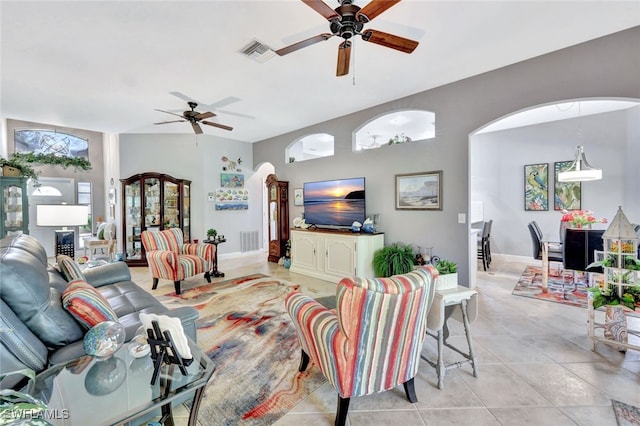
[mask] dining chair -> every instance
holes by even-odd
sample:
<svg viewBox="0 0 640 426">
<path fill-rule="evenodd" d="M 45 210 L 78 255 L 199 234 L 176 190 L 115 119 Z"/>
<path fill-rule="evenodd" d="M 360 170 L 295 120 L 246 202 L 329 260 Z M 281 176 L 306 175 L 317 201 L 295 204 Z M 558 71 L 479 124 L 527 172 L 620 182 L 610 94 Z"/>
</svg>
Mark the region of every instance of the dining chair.
<svg viewBox="0 0 640 426">
<path fill-rule="evenodd" d="M 533 254 L 533 258 L 537 260 L 542 260 L 542 252 L 543 254 L 542 246 L 544 239 L 540 228 L 536 221 L 531 221 L 528 225 L 532 243 Z M 550 261 L 563 262 L 563 254 L 562 243 L 558 242 L 547 242 L 548 250 L 548 260 Z"/>
<path fill-rule="evenodd" d="M 493 220 L 483 222 L 482 230 L 478 238 L 477 245 L 477 259 L 482 260 L 483 270 L 486 271 L 490 266 L 491 261 L 490 242 L 490 236 L 491 228 Z"/>
</svg>

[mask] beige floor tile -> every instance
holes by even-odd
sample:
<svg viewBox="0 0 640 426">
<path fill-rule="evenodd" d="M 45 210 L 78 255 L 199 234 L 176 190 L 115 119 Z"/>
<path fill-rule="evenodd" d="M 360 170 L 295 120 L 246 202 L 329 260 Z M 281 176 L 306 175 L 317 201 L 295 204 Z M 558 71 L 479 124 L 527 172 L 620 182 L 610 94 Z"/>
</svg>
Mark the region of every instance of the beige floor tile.
<svg viewBox="0 0 640 426">
<path fill-rule="evenodd" d="M 552 426 L 575 426 L 575 424 L 570 418 L 557 408 L 551 407 L 513 407 L 511 408 L 496 408 L 490 409 L 491 413 L 495 416 L 502 425 L 529 425 Z"/>
<path fill-rule="evenodd" d="M 482 408 L 452 409 L 445 409 L 420 410 L 419 413 L 427 426 L 449 426 L 453 425 L 460 426 L 499 426 L 500 424 L 496 418 L 491 413 L 488 409 Z"/>
</svg>

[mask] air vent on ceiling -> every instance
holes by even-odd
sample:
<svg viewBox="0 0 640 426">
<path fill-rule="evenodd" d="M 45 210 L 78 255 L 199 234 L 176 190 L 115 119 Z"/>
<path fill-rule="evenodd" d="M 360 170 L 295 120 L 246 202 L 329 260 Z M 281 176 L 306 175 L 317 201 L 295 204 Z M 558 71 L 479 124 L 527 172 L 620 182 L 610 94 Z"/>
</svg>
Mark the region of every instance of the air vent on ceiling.
<svg viewBox="0 0 640 426">
<path fill-rule="evenodd" d="M 260 42 L 253 38 L 247 45 L 240 49 L 240 53 L 247 56 L 252 59 L 258 62 L 263 63 L 275 56 L 275 52 L 268 46 Z"/>
</svg>

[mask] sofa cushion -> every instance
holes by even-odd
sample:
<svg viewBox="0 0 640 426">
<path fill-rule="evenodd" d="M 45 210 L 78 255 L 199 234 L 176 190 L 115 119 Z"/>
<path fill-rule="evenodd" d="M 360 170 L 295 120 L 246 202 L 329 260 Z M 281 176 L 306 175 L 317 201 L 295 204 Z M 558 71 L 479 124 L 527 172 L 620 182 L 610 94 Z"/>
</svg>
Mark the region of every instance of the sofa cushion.
<svg viewBox="0 0 640 426">
<path fill-rule="evenodd" d="M 15 314 L 29 329 L 36 336 L 49 348 L 58 348 L 72 342 L 82 339 L 84 331 L 69 313 L 62 307 L 60 291 L 50 287 L 49 282 L 49 274 L 38 250 L 33 253 L 23 247 L 29 244 L 24 244 L 20 247 L 6 245 L 0 248 L 0 262 L 1 266 L 0 281 L 0 295 L 2 299 L 12 310 Z M 24 243 L 28 240 L 32 240 L 39 245 L 37 241 L 27 235 L 21 235 L 18 239 Z"/>
<path fill-rule="evenodd" d="M 81 325 L 88 329 L 104 321 L 118 321 L 118 317 L 105 297 L 95 288 L 83 280 L 75 280 L 70 282 L 67 288 L 62 295 L 62 301 L 64 308 L 68 310 Z"/>
</svg>

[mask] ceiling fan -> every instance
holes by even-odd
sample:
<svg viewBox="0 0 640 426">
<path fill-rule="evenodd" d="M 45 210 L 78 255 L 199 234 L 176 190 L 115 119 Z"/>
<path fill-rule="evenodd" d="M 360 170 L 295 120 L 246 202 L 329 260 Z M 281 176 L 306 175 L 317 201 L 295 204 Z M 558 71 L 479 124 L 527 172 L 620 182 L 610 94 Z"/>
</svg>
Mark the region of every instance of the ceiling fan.
<svg viewBox="0 0 640 426">
<path fill-rule="evenodd" d="M 316 43 L 327 40 L 335 35 L 345 40 L 339 44 L 336 76 L 343 76 L 349 74 L 349 63 L 352 43 L 350 39 L 356 35 L 361 36 L 363 40 L 406 53 L 412 53 L 419 43 L 416 41 L 395 35 L 372 29 L 364 29 L 364 25 L 400 1 L 401 0 L 372 0 L 362 8 L 353 4 L 353 0 L 340 0 L 340 5 L 334 10 L 321 0 L 301 0 L 330 22 L 330 33 L 323 33 L 298 42 L 278 50 L 274 53 L 282 56 Z"/>
<path fill-rule="evenodd" d="M 198 105 L 198 103 L 189 101 L 188 104 L 191 110 L 185 111 L 181 115 L 168 111 L 157 109 L 155 110 L 158 111 L 180 117 L 182 119 L 154 123 L 154 125 L 188 121 L 192 124 L 193 129 L 196 134 L 202 134 L 203 131 L 199 124 L 200 123 L 211 126 L 230 131 L 234 128 L 222 124 L 205 120 L 216 116 L 216 114 L 211 111 L 202 113 L 194 110 Z"/>
</svg>

